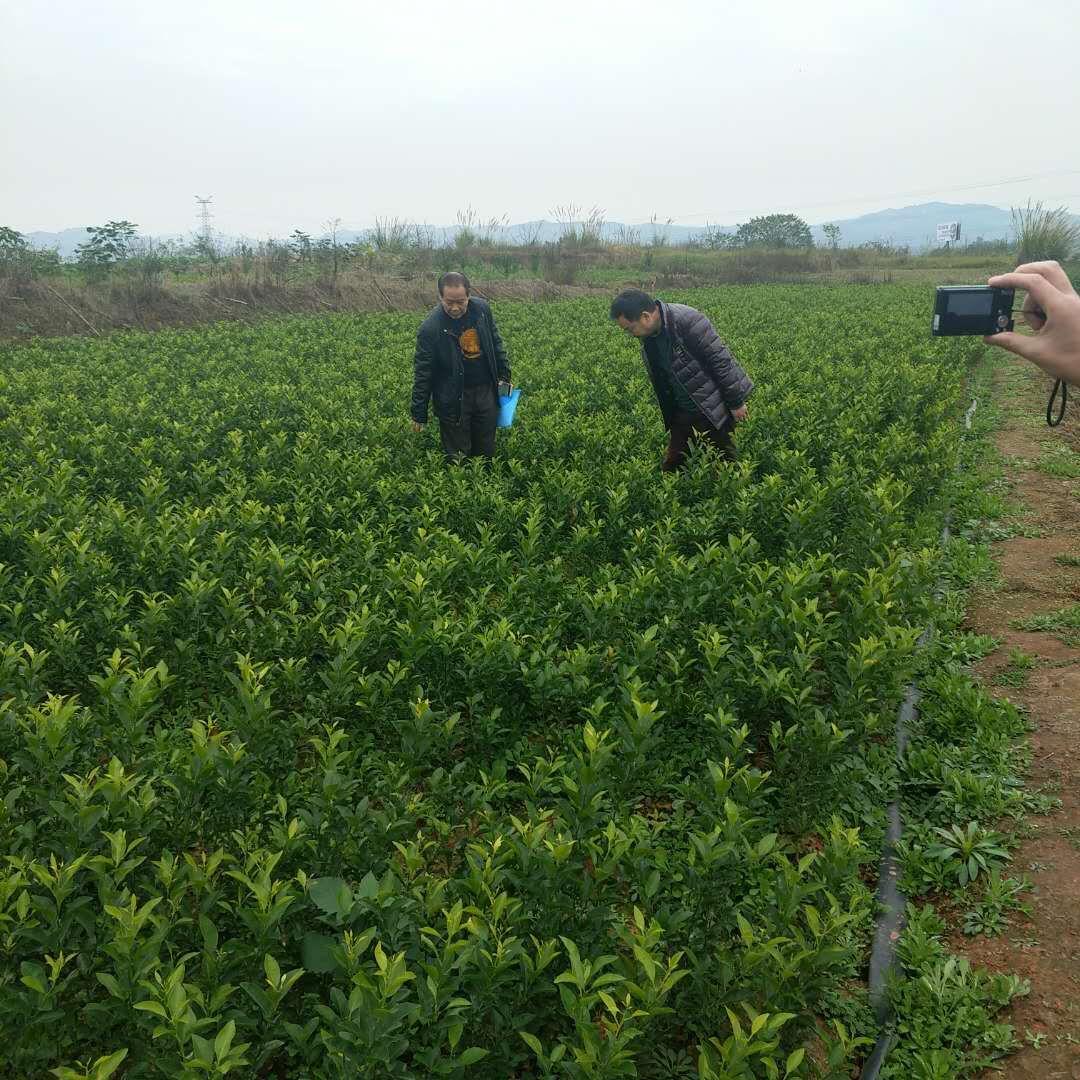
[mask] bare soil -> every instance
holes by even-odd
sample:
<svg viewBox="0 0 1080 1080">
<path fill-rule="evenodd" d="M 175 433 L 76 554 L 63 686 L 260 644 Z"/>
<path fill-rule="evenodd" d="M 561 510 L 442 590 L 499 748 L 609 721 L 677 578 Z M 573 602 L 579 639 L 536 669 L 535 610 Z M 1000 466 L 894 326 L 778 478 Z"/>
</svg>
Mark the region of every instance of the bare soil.
<svg viewBox="0 0 1080 1080">
<path fill-rule="evenodd" d="M 1002 585 L 975 597 L 969 612 L 969 628 L 998 638 L 1003 643 L 979 664 L 977 674 L 994 695 L 1005 696 L 1023 708 L 1032 725 L 1030 785 L 1058 796 L 1062 807 L 1048 816 L 1029 818 L 1011 867 L 1014 875 L 1028 874 L 1033 883 L 1030 918 L 1014 916 L 1008 932 L 997 938 L 955 936 L 950 943 L 974 962 L 997 971 L 1016 972 L 1031 981 L 1031 993 L 1009 1007 L 1007 1018 L 1025 1045 L 1005 1061 L 1000 1075 L 1010 1078 L 1080 1078 L 1080 651 L 1053 634 L 1019 631 L 1013 622 L 1035 614 L 1052 612 L 1080 600 L 1080 569 L 1055 562 L 1055 556 L 1080 555 L 1080 480 L 1049 475 L 1035 466 L 1040 456 L 1064 443 L 1080 449 L 1080 411 L 1073 403 L 1062 427 L 1051 431 L 1042 420 L 1049 388 L 1046 377 L 1018 359 L 997 371 L 994 393 L 1005 418 L 996 443 L 1004 456 L 1012 498 L 1022 508 L 1023 535 L 993 545 Z M 1014 649 L 1037 658 L 1021 688 L 995 685 L 995 678 L 1008 666 Z"/>
</svg>

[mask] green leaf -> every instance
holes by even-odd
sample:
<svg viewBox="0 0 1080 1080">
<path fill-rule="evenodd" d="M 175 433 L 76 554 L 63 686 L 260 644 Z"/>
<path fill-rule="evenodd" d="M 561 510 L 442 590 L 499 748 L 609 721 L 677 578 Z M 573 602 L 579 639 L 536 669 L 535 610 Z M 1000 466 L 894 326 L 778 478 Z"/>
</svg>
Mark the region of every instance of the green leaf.
<svg viewBox="0 0 1080 1080">
<path fill-rule="evenodd" d="M 322 910 L 328 914 L 337 917 L 348 911 L 352 905 L 352 894 L 346 882 L 339 878 L 331 877 L 323 877 L 311 882 L 309 891 L 312 901 Z"/>
<path fill-rule="evenodd" d="M 212 1067 L 215 1061 L 214 1050 L 213 1044 L 207 1039 L 197 1034 L 192 1034 L 191 1038 L 194 1051 L 199 1062 L 208 1067 Z"/>
<path fill-rule="evenodd" d="M 164 1019 L 168 1019 L 168 1014 L 162 1005 L 156 1001 L 151 1000 L 134 1003 L 133 1008 L 138 1010 L 145 1011 Z"/>
<path fill-rule="evenodd" d="M 459 1064 L 466 1067 L 479 1061 L 488 1055 L 489 1050 L 478 1047 L 470 1047 L 463 1052 L 457 1060 Z"/>
<path fill-rule="evenodd" d="M 644 893 L 647 899 L 654 896 L 659 888 L 661 880 L 660 870 L 655 868 L 649 875 L 644 886 Z"/>
<path fill-rule="evenodd" d="M 360 899 L 374 899 L 378 897 L 379 889 L 379 882 L 375 875 L 369 871 L 361 880 L 356 891 L 356 897 Z"/>
<path fill-rule="evenodd" d="M 280 966 L 272 954 L 268 953 L 264 955 L 264 970 L 270 985 L 276 990 L 278 986 L 281 978 Z"/>
<path fill-rule="evenodd" d="M 325 974 L 336 971 L 339 967 L 338 962 L 334 955 L 334 951 L 338 946 L 338 942 L 329 936 L 309 931 L 303 938 L 301 944 L 301 952 L 304 968 L 312 972 Z"/>
<path fill-rule="evenodd" d="M 116 1070 L 125 1059 L 128 1053 L 128 1048 L 123 1048 L 106 1057 L 100 1057 L 94 1064 L 94 1080 L 107 1080 Z"/>
<path fill-rule="evenodd" d="M 543 1051 L 541 1042 L 537 1037 L 528 1032 L 518 1031 L 519 1035 L 533 1051 L 538 1057 L 543 1057 Z"/>
<path fill-rule="evenodd" d="M 604 1004 L 612 1018 L 617 1018 L 619 1014 L 619 1008 L 613 997 L 605 991 L 601 990 L 597 995 Z"/>
<path fill-rule="evenodd" d="M 216 1037 L 214 1041 L 214 1046 L 215 1058 L 219 1063 L 227 1056 L 235 1034 L 236 1027 L 234 1021 L 229 1020 Z"/>
<path fill-rule="evenodd" d="M 204 944 L 205 949 L 210 952 L 216 952 L 219 941 L 219 936 L 215 924 L 205 915 L 200 915 L 199 920 L 199 925 Z"/>
<path fill-rule="evenodd" d="M 111 996 L 122 999 L 124 995 L 116 978 L 110 974 L 103 972 L 98 972 L 94 975 L 100 983 L 108 990 Z"/>
<path fill-rule="evenodd" d="M 44 969 L 41 965 L 24 960 L 20 967 L 22 973 L 21 982 L 29 988 L 42 995 L 48 993 L 47 979 Z"/>
<path fill-rule="evenodd" d="M 748 947 L 752 945 L 754 941 L 754 932 L 748 921 L 743 917 L 741 913 L 736 913 L 736 919 L 740 934 L 744 944 Z"/>
<path fill-rule="evenodd" d="M 650 982 L 655 982 L 656 968 L 656 964 L 652 956 L 643 948 L 635 943 L 632 948 L 634 954 Z"/>
<path fill-rule="evenodd" d="M 258 1006 L 263 1013 L 265 1018 L 269 1018 L 275 1008 L 269 994 L 260 986 L 250 981 L 241 984 L 241 987 Z"/>
</svg>

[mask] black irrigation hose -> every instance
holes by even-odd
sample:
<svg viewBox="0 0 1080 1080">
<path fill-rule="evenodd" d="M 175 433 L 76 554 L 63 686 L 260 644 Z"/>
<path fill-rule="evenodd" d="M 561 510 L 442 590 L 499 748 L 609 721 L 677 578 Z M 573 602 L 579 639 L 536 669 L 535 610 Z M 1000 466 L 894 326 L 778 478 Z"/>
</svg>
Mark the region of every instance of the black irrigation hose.
<svg viewBox="0 0 1080 1080">
<path fill-rule="evenodd" d="M 1054 427 L 1059 426 L 1063 420 L 1066 409 L 1068 397 L 1068 384 L 1060 379 L 1056 379 L 1046 408 L 1046 421 L 1049 426 Z M 1053 417 L 1053 411 L 1054 403 L 1059 391 L 1061 396 L 1060 405 L 1056 418 Z"/>
<path fill-rule="evenodd" d="M 880 868 L 876 899 L 880 913 L 875 930 L 869 965 L 869 999 L 881 1032 L 861 1073 L 862 1080 L 875 1080 L 897 1037 L 890 1027 L 892 1012 L 888 994 L 888 978 L 895 965 L 897 944 L 904 925 L 905 898 L 899 888 L 900 867 L 895 848 L 902 835 L 899 795 L 887 808 L 887 827 Z M 902 758 L 907 749 L 911 723 L 916 719 L 920 692 L 913 682 L 908 687 L 898 713 L 895 731 L 898 758 Z M 918 647 L 925 647 L 932 633 L 927 628 L 918 640 Z M 943 541 L 948 539 L 948 524 L 943 528 Z"/>
<path fill-rule="evenodd" d="M 876 898 L 880 913 L 876 924 L 869 965 L 869 1000 L 879 1027 L 879 1036 L 862 1070 L 861 1080 L 876 1080 L 888 1054 L 896 1043 L 896 1033 L 891 1029 L 892 1011 L 888 995 L 888 979 L 896 964 L 896 946 L 904 926 L 905 898 L 899 888 L 900 867 L 895 848 L 903 833 L 899 794 L 887 807 L 887 826 L 880 867 Z M 895 732 L 897 757 L 900 761 L 906 753 L 912 724 L 918 716 L 918 705 L 921 695 L 917 685 L 910 683 L 898 711 Z M 942 547 L 947 544 L 950 537 L 950 510 L 946 513 L 941 535 Z M 918 637 L 917 648 L 925 648 L 932 636 L 932 630 L 928 628 Z M 977 402 L 973 400 L 964 417 L 965 428 L 970 429 Z"/>
</svg>

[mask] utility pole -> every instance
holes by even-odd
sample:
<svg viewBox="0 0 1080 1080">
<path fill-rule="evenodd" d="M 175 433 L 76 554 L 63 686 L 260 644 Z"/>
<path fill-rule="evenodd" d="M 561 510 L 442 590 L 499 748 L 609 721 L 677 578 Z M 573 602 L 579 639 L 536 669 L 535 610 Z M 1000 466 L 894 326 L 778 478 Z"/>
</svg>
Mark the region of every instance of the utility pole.
<svg viewBox="0 0 1080 1080">
<path fill-rule="evenodd" d="M 201 209 L 198 211 L 200 226 L 200 236 L 208 249 L 212 247 L 213 233 L 211 222 L 213 216 L 210 210 L 210 206 L 213 196 L 204 197 L 194 196 Z"/>
</svg>

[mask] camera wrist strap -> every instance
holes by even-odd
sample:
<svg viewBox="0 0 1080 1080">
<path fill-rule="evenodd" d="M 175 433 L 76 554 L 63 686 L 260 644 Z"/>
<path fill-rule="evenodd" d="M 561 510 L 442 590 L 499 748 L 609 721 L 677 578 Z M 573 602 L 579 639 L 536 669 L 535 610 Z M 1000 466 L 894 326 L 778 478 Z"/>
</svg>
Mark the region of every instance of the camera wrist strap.
<svg viewBox="0 0 1080 1080">
<path fill-rule="evenodd" d="M 1054 427 L 1059 426 L 1063 419 L 1065 413 L 1068 397 L 1068 384 L 1061 379 L 1056 379 L 1048 401 L 1046 412 L 1046 421 L 1049 426 Z M 1055 400 L 1060 391 L 1061 396 L 1060 405 L 1055 419 L 1053 412 Z"/>
</svg>

